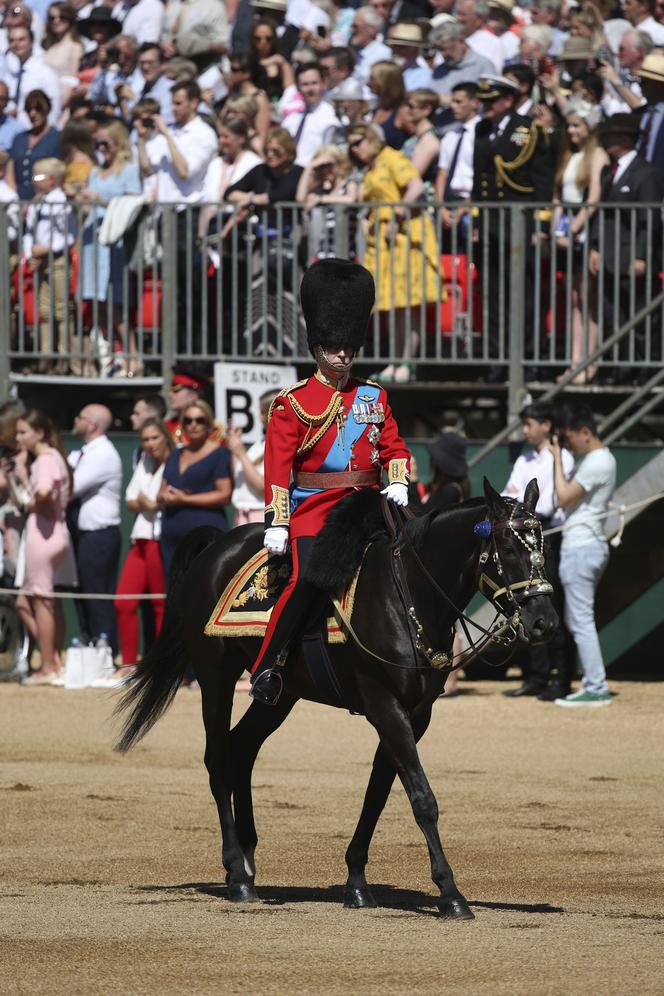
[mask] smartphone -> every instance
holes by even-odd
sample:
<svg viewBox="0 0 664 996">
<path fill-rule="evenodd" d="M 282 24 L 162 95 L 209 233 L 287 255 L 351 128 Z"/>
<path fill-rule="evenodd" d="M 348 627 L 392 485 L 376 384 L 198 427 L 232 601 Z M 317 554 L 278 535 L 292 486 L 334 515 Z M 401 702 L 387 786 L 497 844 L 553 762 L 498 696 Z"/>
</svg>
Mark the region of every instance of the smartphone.
<svg viewBox="0 0 664 996">
<path fill-rule="evenodd" d="M 616 67 L 616 58 L 609 45 L 603 44 L 598 47 L 595 53 L 595 60 L 599 63 L 603 62 L 607 63 L 615 69 Z"/>
<path fill-rule="evenodd" d="M 556 66 L 555 60 L 549 56 L 545 56 L 541 61 L 540 66 L 540 70 L 541 74 L 551 75 L 555 72 Z"/>
<path fill-rule="evenodd" d="M 317 35 L 321 38 L 326 38 L 327 36 L 327 30 L 325 26 L 319 25 L 317 28 Z"/>
</svg>

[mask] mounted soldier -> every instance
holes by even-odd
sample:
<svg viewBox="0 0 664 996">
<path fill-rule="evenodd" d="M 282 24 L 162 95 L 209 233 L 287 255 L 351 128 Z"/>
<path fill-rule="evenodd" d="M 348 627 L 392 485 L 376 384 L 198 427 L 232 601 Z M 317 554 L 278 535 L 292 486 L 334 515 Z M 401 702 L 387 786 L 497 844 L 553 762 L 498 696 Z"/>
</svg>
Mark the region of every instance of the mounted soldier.
<svg viewBox="0 0 664 996">
<path fill-rule="evenodd" d="M 291 578 L 275 605 L 262 644 L 252 670 L 252 697 L 266 704 L 275 705 L 283 687 L 282 668 L 289 646 L 322 607 L 320 590 L 304 576 L 313 545 L 333 508 L 356 489 L 379 488 L 385 470 L 389 481 L 382 493 L 397 505 L 404 506 L 408 503 L 409 453 L 390 410 L 385 390 L 380 385 L 350 377 L 352 363 L 364 343 L 375 296 L 374 278 L 363 266 L 343 260 L 326 258 L 308 269 L 301 284 L 301 301 L 310 350 L 318 365 L 314 375 L 281 392 L 272 404 L 268 418 L 265 451 L 265 483 L 266 497 L 264 545 L 271 555 L 284 555 L 291 545 L 293 568 Z"/>
</svg>

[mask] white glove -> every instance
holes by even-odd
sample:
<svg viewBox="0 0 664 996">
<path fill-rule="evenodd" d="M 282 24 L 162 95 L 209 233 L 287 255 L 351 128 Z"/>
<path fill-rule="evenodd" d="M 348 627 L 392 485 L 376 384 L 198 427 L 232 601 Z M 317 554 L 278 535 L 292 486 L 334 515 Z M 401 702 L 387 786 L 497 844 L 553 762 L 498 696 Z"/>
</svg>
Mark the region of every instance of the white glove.
<svg viewBox="0 0 664 996">
<path fill-rule="evenodd" d="M 289 538 L 289 530 L 283 527 L 270 527 L 265 530 L 264 539 L 264 546 L 270 554 L 281 555 L 285 554 L 288 546 Z"/>
<path fill-rule="evenodd" d="M 404 507 L 408 505 L 408 489 L 406 485 L 402 483 L 396 482 L 389 485 L 380 493 L 386 495 L 387 499 L 398 506 Z"/>
</svg>

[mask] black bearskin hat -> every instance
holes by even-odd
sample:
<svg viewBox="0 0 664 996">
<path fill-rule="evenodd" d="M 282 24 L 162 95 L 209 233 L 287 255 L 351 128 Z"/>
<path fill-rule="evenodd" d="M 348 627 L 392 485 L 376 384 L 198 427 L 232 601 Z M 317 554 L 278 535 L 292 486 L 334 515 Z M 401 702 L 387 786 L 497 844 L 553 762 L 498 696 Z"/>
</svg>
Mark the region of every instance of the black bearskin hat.
<svg viewBox="0 0 664 996">
<path fill-rule="evenodd" d="M 350 345 L 357 351 L 364 345 L 371 311 L 375 301 L 375 287 L 373 278 L 369 271 L 361 265 L 342 259 L 331 258 L 319 261 L 306 271 L 302 280 L 300 294 L 302 309 L 307 331 L 308 344 L 311 352 L 317 344 L 326 349 L 336 349 Z"/>
</svg>

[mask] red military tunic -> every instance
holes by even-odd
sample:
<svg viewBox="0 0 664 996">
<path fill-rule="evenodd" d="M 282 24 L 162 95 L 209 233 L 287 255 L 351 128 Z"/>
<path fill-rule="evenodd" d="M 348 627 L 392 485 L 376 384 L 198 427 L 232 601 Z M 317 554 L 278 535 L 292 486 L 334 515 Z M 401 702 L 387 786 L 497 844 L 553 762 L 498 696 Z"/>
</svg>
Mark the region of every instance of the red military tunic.
<svg viewBox="0 0 664 996">
<path fill-rule="evenodd" d="M 387 472 L 389 483 L 399 482 L 407 484 L 410 454 L 400 435 L 388 404 L 385 390 L 377 384 L 352 378 L 339 391 L 318 373 L 283 391 L 274 401 L 269 415 L 265 446 L 266 526 L 284 526 L 289 528 L 291 539 L 318 534 L 332 508 L 356 488 L 352 486 L 316 488 L 298 486 L 298 474 L 335 474 L 347 472 L 377 472 L 373 486 L 378 486 L 382 469 Z"/>
</svg>

